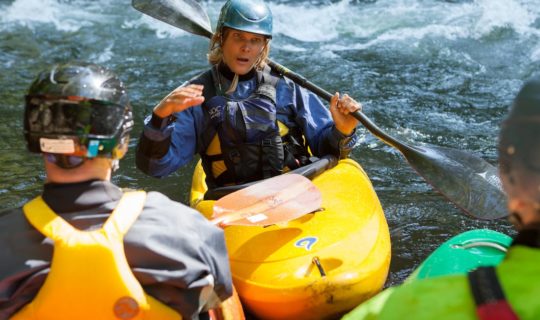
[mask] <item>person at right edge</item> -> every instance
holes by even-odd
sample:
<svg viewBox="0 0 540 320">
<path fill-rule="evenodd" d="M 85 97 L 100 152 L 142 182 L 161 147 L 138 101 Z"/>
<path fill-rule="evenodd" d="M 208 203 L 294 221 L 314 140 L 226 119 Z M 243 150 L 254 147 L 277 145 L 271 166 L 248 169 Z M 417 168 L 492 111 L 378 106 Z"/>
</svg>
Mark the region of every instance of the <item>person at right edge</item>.
<svg viewBox="0 0 540 320">
<path fill-rule="evenodd" d="M 503 261 L 497 267 L 481 267 L 471 271 L 467 274 L 445 276 L 413 281 L 397 287 L 388 289 L 361 305 L 345 316 L 343 320 L 378 319 L 396 319 L 403 317 L 410 319 L 470 319 L 491 320 L 540 319 L 540 149 L 540 76 L 525 83 L 516 98 L 508 116 L 502 125 L 499 142 L 499 171 L 503 186 L 508 198 L 509 219 L 518 231 Z"/>
<path fill-rule="evenodd" d="M 236 185 L 266 178 L 309 164 L 318 157 L 333 155 L 339 158 L 346 158 L 357 140 L 355 133 L 358 122 L 350 113 L 361 109 L 361 105 L 346 94 L 341 97 L 338 92 L 332 97 L 329 111 L 316 95 L 288 79 L 274 73 L 265 62 L 269 53 L 272 34 L 272 14 L 266 3 L 256 0 L 229 0 L 222 7 L 216 31 L 211 41 L 208 59 L 211 65 L 210 69 L 171 92 L 153 110 L 152 116 L 146 119 L 145 127 L 138 144 L 136 162 L 139 169 L 153 177 L 164 177 L 190 162 L 195 154 L 200 154 L 208 188 L 213 188 L 228 185 Z"/>
</svg>

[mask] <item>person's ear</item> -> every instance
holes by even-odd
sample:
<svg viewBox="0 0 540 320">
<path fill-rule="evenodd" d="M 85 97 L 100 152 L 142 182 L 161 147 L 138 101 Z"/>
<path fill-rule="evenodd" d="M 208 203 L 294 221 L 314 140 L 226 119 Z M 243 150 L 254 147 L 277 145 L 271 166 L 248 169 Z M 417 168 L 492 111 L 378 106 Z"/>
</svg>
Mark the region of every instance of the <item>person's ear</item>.
<svg viewBox="0 0 540 320">
<path fill-rule="evenodd" d="M 511 223 L 512 223 L 516 230 L 518 230 L 518 231 L 523 229 L 523 224 L 522 220 L 520 216 L 517 212 L 511 212 L 508 218 Z"/>
</svg>

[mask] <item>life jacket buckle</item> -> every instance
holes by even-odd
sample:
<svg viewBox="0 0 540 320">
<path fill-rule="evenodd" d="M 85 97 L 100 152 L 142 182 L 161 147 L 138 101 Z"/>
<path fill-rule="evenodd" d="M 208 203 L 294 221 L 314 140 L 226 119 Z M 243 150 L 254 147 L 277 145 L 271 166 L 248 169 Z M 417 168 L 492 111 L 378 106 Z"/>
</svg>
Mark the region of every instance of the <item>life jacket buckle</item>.
<svg viewBox="0 0 540 320">
<path fill-rule="evenodd" d="M 235 164 L 239 164 L 241 161 L 241 155 L 239 151 L 235 149 L 234 149 L 230 151 L 229 156 L 231 161 Z"/>
<path fill-rule="evenodd" d="M 274 145 L 275 145 L 275 143 L 273 139 L 269 138 L 265 139 L 264 138 L 261 142 L 261 146 L 264 147 L 270 147 Z"/>
</svg>

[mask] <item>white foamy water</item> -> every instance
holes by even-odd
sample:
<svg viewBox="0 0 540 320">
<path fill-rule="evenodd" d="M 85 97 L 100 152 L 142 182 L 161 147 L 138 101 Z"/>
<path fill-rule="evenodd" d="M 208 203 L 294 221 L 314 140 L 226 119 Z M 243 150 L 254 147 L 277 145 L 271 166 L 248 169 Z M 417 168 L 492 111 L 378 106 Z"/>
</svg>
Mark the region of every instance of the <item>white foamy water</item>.
<svg viewBox="0 0 540 320">
<path fill-rule="evenodd" d="M 155 31 L 156 35 L 159 39 L 172 38 L 182 37 L 190 34 L 187 32 L 175 27 L 169 25 L 146 15 L 140 14 L 137 11 L 136 15 L 140 15 L 139 19 L 133 20 L 126 20 L 122 26 L 127 29 L 147 28 L 151 30 Z"/>
<path fill-rule="evenodd" d="M 507 25 L 509 20 L 519 26 L 528 25 L 524 21 L 530 21 L 530 17 L 524 20 L 523 16 L 529 13 L 522 8 L 518 11 L 515 6 L 506 6 L 518 13 L 499 21 L 492 12 L 500 9 L 489 2 L 473 4 L 424 3 L 410 0 L 392 1 L 380 1 L 374 4 L 352 4 L 346 0 L 335 3 L 315 6 L 301 1 L 284 4 L 268 3 L 274 14 L 274 32 L 276 36 L 273 45 L 285 51 L 298 52 L 306 50 L 298 46 L 282 42 L 281 35 L 303 42 L 333 43 L 321 47 L 328 50 L 363 49 L 385 42 L 406 41 L 412 44 L 427 37 L 441 37 L 451 40 L 479 36 L 499 25 Z M 159 38 L 191 36 L 188 33 L 141 14 L 138 19 L 125 21 L 124 27 L 129 28 L 145 27 L 155 31 Z M 214 29 L 220 8 L 225 1 L 203 2 L 203 7 L 207 12 Z M 480 24 L 484 30 L 477 31 L 474 24 Z M 362 39 L 351 45 L 350 39 Z M 521 32 L 528 29 L 520 27 Z"/>
<path fill-rule="evenodd" d="M 288 44 L 282 44 L 279 34 L 304 42 L 315 42 L 330 43 L 323 48 L 331 50 L 354 49 L 363 49 L 386 42 L 401 42 L 413 45 L 418 41 L 427 37 L 444 38 L 448 40 L 463 39 L 479 39 L 500 28 L 511 29 L 524 37 L 540 38 L 540 32 L 535 24 L 540 14 L 540 7 L 535 0 L 479 0 L 462 3 L 450 3 L 439 1 L 405 0 L 385 0 L 364 4 L 352 3 L 348 0 L 343 0 L 338 2 L 321 5 L 313 5 L 303 1 L 292 1 L 284 4 L 268 2 L 274 14 L 274 31 L 276 35 L 276 42 L 286 50 L 294 51 L 298 49 Z M 99 0 L 95 1 L 27 0 L 16 0 L 9 4 L 0 5 L 0 30 L 9 26 L 20 25 L 32 28 L 40 24 L 53 24 L 58 31 L 72 32 L 94 24 L 107 24 L 116 19 L 123 20 L 122 27 L 127 29 L 143 27 L 154 30 L 159 38 L 174 38 L 189 35 L 188 33 L 142 14 L 132 8 L 129 0 L 115 1 Z M 214 28 L 220 8 L 225 1 L 201 2 L 210 17 L 211 24 Z M 531 58 L 538 60 L 538 48 L 531 53 Z"/>
<path fill-rule="evenodd" d="M 480 39 L 499 29 L 510 29 L 524 37 L 531 37 L 538 40 L 540 33 L 535 23 L 540 15 L 540 7 L 536 1 L 498 0 L 480 0 L 463 3 L 450 3 L 439 1 L 397 0 L 383 0 L 370 4 L 351 4 L 348 0 L 343 0 L 334 4 L 315 6 L 303 3 L 295 4 L 276 4 L 271 7 L 276 16 L 275 28 L 276 32 L 303 42 L 334 42 L 323 48 L 332 50 L 349 49 L 362 49 L 388 42 L 399 42 L 410 45 L 416 45 L 417 41 L 430 37 L 450 40 L 463 39 Z M 352 45 L 350 39 L 356 39 Z"/>
<path fill-rule="evenodd" d="M 16 0 L 8 5 L 0 5 L 0 30 L 10 27 L 23 26 L 28 27 L 32 29 L 41 24 L 53 24 L 57 30 L 65 32 L 74 32 L 83 27 L 90 26 L 97 23 L 106 23 L 109 16 L 104 9 L 108 2 L 104 0 L 96 1 L 72 1 L 68 2 L 56 0 Z"/>
<path fill-rule="evenodd" d="M 114 56 L 113 49 L 114 45 L 113 44 L 109 44 L 103 51 L 98 53 L 94 53 L 90 55 L 89 60 L 99 64 L 102 64 L 107 62 L 111 60 Z"/>
<path fill-rule="evenodd" d="M 495 163 L 499 124 L 524 80 L 540 72 L 540 6 L 539 0 L 466 0 L 455 3 L 438 0 L 380 0 L 370 3 L 348 0 L 268 0 L 274 15 L 274 35 L 272 57 L 284 65 L 306 73 L 310 81 L 326 89 L 347 92 L 363 103 L 365 113 L 383 130 L 412 145 L 433 144 L 469 151 Z M 158 181 L 143 174 L 135 168 L 134 151 L 137 138 L 142 130 L 142 120 L 168 91 L 207 67 L 205 40 L 140 13 L 131 7 L 131 0 L 0 0 L 0 96 L 3 102 L 0 106 L 0 149 L 7 151 L 0 154 L 0 203 L 7 207 L 20 205 L 40 192 L 43 178 L 40 160 L 25 153 L 22 135 L 22 98 L 36 72 L 56 62 L 79 60 L 99 63 L 116 70 L 129 87 L 136 121 L 129 153 L 116 178 L 121 186 L 142 187 L 163 192 L 172 198 L 186 200 L 193 168 L 186 167 L 168 179 Z M 366 169 L 382 201 L 394 238 L 412 241 L 394 241 L 390 283 L 400 282 L 427 255 L 430 248 L 456 233 L 475 226 L 420 179 L 395 149 L 388 147 L 359 125 L 360 138 L 352 155 Z M 207 12 L 214 27 L 224 1 L 204 0 L 200 3 Z M 482 222 L 479 227 L 490 227 Z"/>
</svg>

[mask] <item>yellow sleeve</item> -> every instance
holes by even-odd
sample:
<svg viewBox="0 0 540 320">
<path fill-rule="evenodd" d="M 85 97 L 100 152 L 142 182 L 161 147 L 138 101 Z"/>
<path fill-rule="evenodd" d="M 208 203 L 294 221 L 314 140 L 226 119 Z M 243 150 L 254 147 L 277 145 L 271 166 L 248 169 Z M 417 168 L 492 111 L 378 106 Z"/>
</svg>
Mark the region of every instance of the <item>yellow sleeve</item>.
<svg viewBox="0 0 540 320">
<path fill-rule="evenodd" d="M 380 314 L 386 303 L 388 299 L 394 291 L 394 288 L 388 288 L 377 295 L 366 301 L 358 306 L 350 312 L 343 317 L 342 320 L 365 320 L 378 319 Z"/>
</svg>

